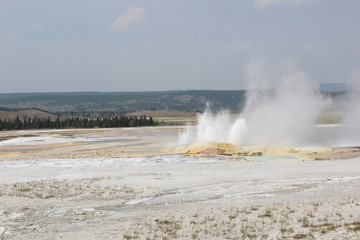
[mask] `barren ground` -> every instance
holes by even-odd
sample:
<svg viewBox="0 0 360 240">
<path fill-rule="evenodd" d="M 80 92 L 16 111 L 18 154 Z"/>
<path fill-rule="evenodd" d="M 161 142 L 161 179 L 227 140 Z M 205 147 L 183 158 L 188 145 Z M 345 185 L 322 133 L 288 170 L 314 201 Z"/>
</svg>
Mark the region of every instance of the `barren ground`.
<svg viewBox="0 0 360 240">
<path fill-rule="evenodd" d="M 156 128 L 71 130 L 3 132 L 1 136 L 5 141 L 0 141 L 0 225 L 1 239 L 360 239 L 360 168 L 358 155 L 344 158 L 340 155 L 325 161 L 315 161 L 294 152 L 285 152 L 260 156 L 228 156 L 214 153 L 186 155 L 178 152 L 171 152 L 175 147 L 168 142 L 175 142 L 180 129 L 169 127 Z"/>
</svg>

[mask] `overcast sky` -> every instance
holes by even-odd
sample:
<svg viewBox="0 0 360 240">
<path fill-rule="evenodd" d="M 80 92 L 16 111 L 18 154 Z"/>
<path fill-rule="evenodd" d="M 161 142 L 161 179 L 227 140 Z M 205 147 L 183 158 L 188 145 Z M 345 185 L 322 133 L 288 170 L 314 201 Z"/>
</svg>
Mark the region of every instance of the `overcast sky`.
<svg viewBox="0 0 360 240">
<path fill-rule="evenodd" d="M 142 91 L 165 90 L 208 89 L 230 90 L 243 89 L 248 86 L 249 70 L 259 72 L 258 76 L 266 78 L 268 82 L 275 83 L 289 66 L 301 69 L 315 82 L 346 82 L 354 72 L 358 72 L 360 65 L 360 0 L 177 0 L 132 1 L 118 0 L 0 0 L 0 92 L 115 91 Z"/>
</svg>

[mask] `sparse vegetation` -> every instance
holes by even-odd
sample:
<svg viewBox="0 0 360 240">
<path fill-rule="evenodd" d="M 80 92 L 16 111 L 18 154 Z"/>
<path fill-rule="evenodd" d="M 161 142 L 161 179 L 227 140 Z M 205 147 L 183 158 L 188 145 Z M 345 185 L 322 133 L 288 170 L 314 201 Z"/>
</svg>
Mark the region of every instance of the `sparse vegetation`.
<svg viewBox="0 0 360 240">
<path fill-rule="evenodd" d="M 339 214 L 335 214 L 331 216 L 324 216 L 324 212 L 329 206 L 329 202 L 324 202 L 318 202 L 315 204 L 318 211 L 304 211 L 304 208 L 313 209 L 312 203 L 307 204 L 297 209 L 290 205 L 284 206 L 280 205 L 261 205 L 239 208 L 221 208 L 209 210 L 200 210 L 192 213 L 188 213 L 172 215 L 170 218 L 159 218 L 155 220 L 155 225 L 151 224 L 147 221 L 141 223 L 138 230 L 139 231 L 138 238 L 144 235 L 150 235 L 149 239 L 157 239 L 154 235 L 164 239 L 215 239 L 219 238 L 224 239 L 317 239 L 318 237 L 333 236 L 334 232 L 339 231 L 343 233 L 354 234 L 350 236 L 359 236 L 360 230 L 360 221 L 345 222 L 340 220 Z M 348 207 L 349 202 L 340 201 L 335 203 L 331 203 L 331 206 L 338 208 L 339 206 Z M 240 217 L 251 210 L 253 211 L 247 218 Z M 127 234 L 133 237 L 134 229 Z M 257 215 L 255 211 L 259 211 L 264 214 Z M 314 215 L 310 219 L 309 215 Z M 358 239 L 351 237 L 348 239 Z M 144 231 L 146 228 L 148 232 Z"/>
</svg>

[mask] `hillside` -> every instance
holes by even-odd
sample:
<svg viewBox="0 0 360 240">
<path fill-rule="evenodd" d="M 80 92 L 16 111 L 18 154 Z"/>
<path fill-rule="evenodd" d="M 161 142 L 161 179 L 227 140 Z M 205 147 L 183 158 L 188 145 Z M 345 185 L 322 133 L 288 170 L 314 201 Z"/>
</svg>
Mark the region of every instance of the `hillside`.
<svg viewBox="0 0 360 240">
<path fill-rule="evenodd" d="M 345 92 L 350 90 L 348 86 L 344 83 L 321 83 L 320 86 L 319 85 L 321 91 L 326 92 Z"/>
<path fill-rule="evenodd" d="M 169 110 L 174 110 L 186 112 L 202 112 L 208 103 L 212 110 L 228 109 L 232 112 L 238 112 L 245 106 L 246 91 L 242 90 L 225 91 L 223 90 L 190 90 L 188 91 L 141 92 L 81 92 L 59 93 L 24 93 L 0 94 L 0 107 L 4 107 L 12 109 L 25 109 L 34 108 L 58 114 L 66 114 L 63 116 L 69 116 L 79 115 L 85 117 L 97 117 L 101 115 L 93 114 L 101 112 L 102 116 L 111 116 L 111 114 L 127 113 L 148 110 L 156 111 Z M 342 96 L 345 92 L 326 92 L 324 94 L 334 97 Z M 269 92 L 264 92 L 264 94 L 269 94 Z M 158 112 L 154 114 L 159 114 L 162 112 Z"/>
<path fill-rule="evenodd" d="M 0 94 L 0 107 L 5 107 L 13 109 L 18 109 L 35 108 L 44 110 L 55 113 L 62 113 L 67 112 L 71 114 L 87 111 L 131 112 L 142 110 L 174 110 L 195 112 L 198 111 L 203 111 L 208 102 L 214 110 L 225 108 L 234 111 L 239 111 L 243 106 L 246 92 L 241 90 L 237 91 L 227 91 L 193 90 L 191 91 L 177 91 L 155 92 L 112 92 L 108 93 L 92 92 L 54 93 L 28 93 Z"/>
<path fill-rule="evenodd" d="M 145 116 L 151 116 L 155 118 L 174 117 L 196 117 L 197 115 L 197 113 L 193 112 L 189 112 L 174 110 L 161 110 L 157 111 L 151 110 L 141 110 L 143 111 L 138 111 L 130 113 L 125 114 L 125 116 L 134 116 L 138 117 Z"/>
<path fill-rule="evenodd" d="M 0 119 L 4 119 L 2 120 L 9 119 L 16 119 L 16 117 L 19 117 L 20 120 L 29 119 L 29 118 L 32 119 L 35 117 L 42 119 L 47 118 L 49 117 L 51 120 L 55 120 L 57 116 L 57 115 L 45 112 L 40 110 L 34 109 L 18 110 L 14 111 L 6 110 L 2 109 L 4 110 L 0 110 Z"/>
</svg>

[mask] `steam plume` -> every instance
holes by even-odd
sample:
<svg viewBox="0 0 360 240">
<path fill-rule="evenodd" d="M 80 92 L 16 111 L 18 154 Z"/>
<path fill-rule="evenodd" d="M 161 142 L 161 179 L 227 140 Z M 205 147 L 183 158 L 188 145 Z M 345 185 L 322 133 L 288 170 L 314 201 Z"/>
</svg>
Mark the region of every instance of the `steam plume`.
<svg viewBox="0 0 360 240">
<path fill-rule="evenodd" d="M 243 111 L 235 117 L 230 115 L 229 111 L 222 111 L 218 113 L 212 113 L 208 107 L 203 114 L 198 115 L 198 124 L 195 128 L 188 128 L 181 136 L 179 141 L 180 145 L 198 141 L 204 141 L 227 142 L 242 145 L 247 145 L 260 144 L 290 146 L 297 145 L 305 143 L 313 138 L 315 124 L 319 115 L 323 108 L 330 104 L 330 101 L 322 96 L 317 87 L 302 71 L 296 70 L 285 74 L 281 78 L 281 84 L 272 92 L 252 89 L 248 92 L 246 105 Z M 256 70 L 260 63 L 255 61 L 249 64 L 255 64 L 247 67 L 250 78 L 255 77 L 257 82 L 260 76 Z M 256 88 L 260 85 L 256 83 Z M 255 81 L 249 81 L 253 84 Z"/>
</svg>

